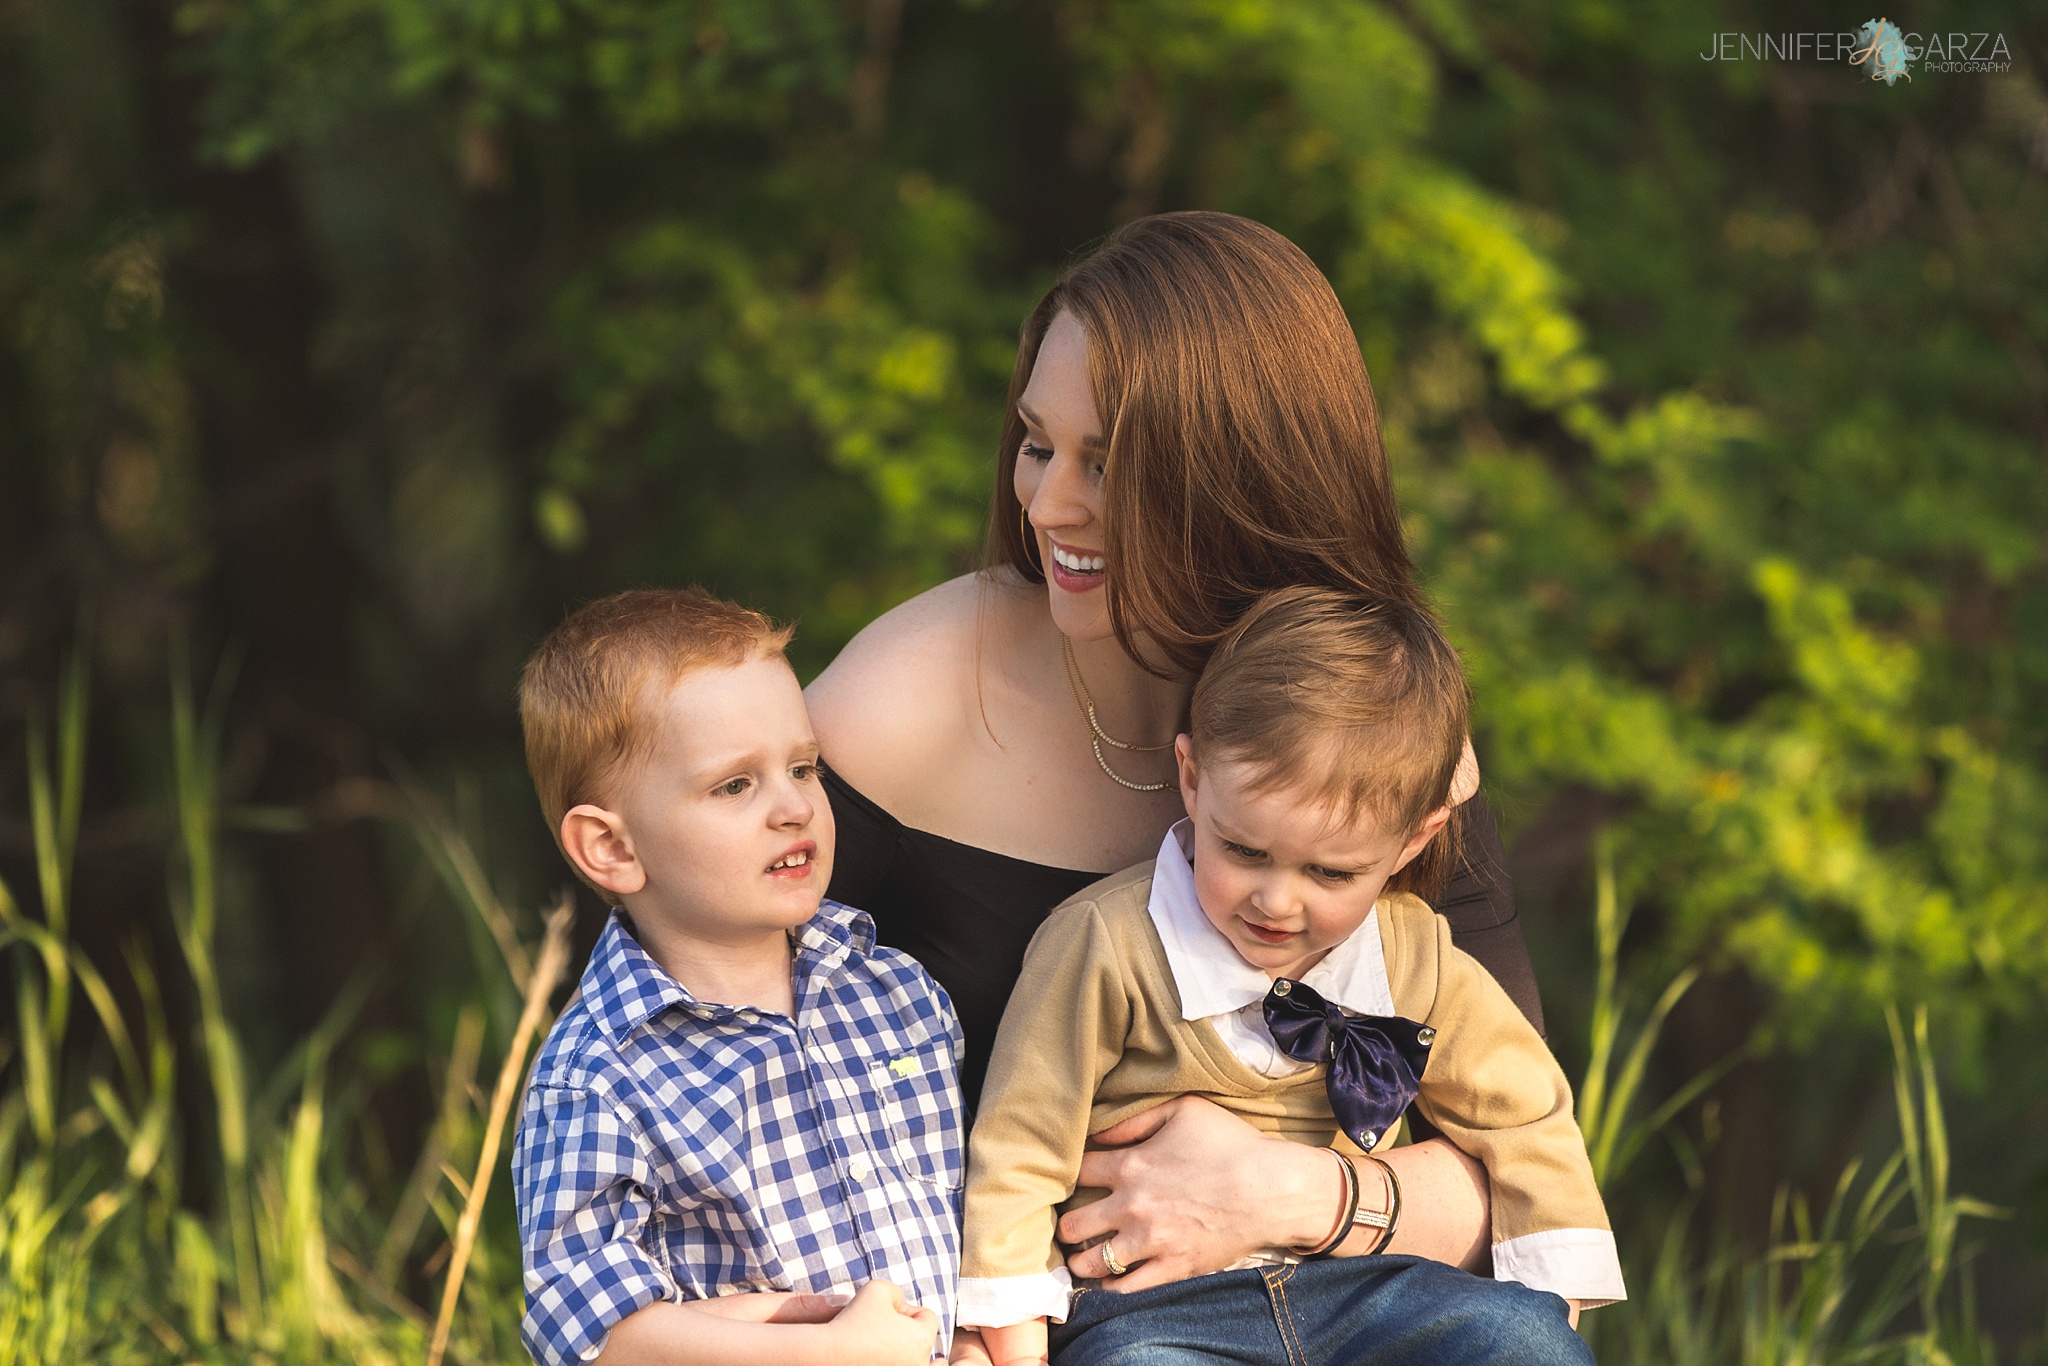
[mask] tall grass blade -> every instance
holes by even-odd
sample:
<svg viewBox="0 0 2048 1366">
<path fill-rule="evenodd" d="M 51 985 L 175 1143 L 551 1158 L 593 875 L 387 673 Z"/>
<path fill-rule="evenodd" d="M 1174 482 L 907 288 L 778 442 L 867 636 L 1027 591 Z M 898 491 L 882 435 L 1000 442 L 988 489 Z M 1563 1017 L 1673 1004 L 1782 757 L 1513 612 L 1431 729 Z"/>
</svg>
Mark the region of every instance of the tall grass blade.
<svg viewBox="0 0 2048 1366">
<path fill-rule="evenodd" d="M 212 1239 L 202 1222 L 181 1210 L 173 1216 L 174 1297 L 184 1312 L 186 1334 L 193 1343 L 203 1346 L 212 1344 L 218 1336 L 221 1269 Z"/>
<path fill-rule="evenodd" d="M 469 1093 L 475 1082 L 486 1021 L 483 1010 L 473 1003 L 465 1005 L 459 1013 L 442 1090 L 440 1109 L 389 1224 L 375 1264 L 375 1274 L 385 1285 L 395 1285 L 430 1210 L 429 1202 L 441 1179 L 441 1172 L 469 1110 Z"/>
<path fill-rule="evenodd" d="M 569 932 L 574 910 L 573 898 L 566 893 L 549 915 L 538 960 L 527 983 L 521 1016 L 499 1073 L 474 1177 L 460 1219 L 426 1366 L 439 1366 L 444 1356 L 510 1108 L 517 1097 L 529 1048 L 547 1010 L 549 998 L 569 959 Z"/>
<path fill-rule="evenodd" d="M 463 837 L 458 822 L 432 791 L 407 769 L 394 761 L 394 778 L 414 812 L 413 827 L 430 859 L 459 900 L 475 914 L 491 935 L 515 990 L 524 998 L 534 966 L 525 946 L 521 943 L 512 914 L 495 893 L 468 840 Z"/>
<path fill-rule="evenodd" d="M 217 910 L 216 848 L 218 747 L 221 723 L 218 706 L 228 670 L 225 664 L 206 715 L 196 709 L 183 643 L 174 643 L 172 698 L 174 796 L 187 883 L 172 900 L 178 936 L 198 996 L 203 1050 L 213 1090 L 229 1222 L 238 1315 L 244 1332 L 254 1338 L 262 1333 L 263 1293 L 248 1182 L 249 1155 L 246 1088 L 239 1043 L 227 1021 L 214 961 L 214 938 Z"/>
</svg>

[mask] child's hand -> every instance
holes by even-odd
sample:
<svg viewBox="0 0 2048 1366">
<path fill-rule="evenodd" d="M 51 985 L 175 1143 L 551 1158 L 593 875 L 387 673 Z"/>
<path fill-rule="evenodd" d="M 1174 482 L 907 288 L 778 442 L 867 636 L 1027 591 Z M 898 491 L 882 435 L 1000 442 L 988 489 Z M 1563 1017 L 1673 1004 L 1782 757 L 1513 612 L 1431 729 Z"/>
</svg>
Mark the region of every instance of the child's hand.
<svg viewBox="0 0 2048 1366">
<path fill-rule="evenodd" d="M 1043 1317 L 999 1328 L 983 1328 L 981 1332 L 988 1356 L 996 1366 L 1048 1366 L 1048 1337 L 1046 1321 Z"/>
<path fill-rule="evenodd" d="M 907 1304 L 900 1289 L 888 1281 L 872 1280 L 860 1287 L 853 1298 L 826 1327 L 834 1339 L 834 1359 L 842 1366 L 927 1366 L 932 1357 L 940 1324 L 935 1312 Z"/>
<path fill-rule="evenodd" d="M 979 1331 L 974 1329 L 956 1329 L 947 1366 L 992 1366 L 991 1358 Z"/>
</svg>

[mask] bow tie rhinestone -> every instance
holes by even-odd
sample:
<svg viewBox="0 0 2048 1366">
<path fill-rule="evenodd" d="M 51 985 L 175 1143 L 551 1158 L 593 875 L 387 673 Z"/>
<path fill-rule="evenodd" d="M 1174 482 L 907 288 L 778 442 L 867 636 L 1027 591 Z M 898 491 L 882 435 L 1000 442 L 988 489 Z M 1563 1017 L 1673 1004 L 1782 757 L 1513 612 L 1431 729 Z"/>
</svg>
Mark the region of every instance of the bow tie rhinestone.
<svg viewBox="0 0 2048 1366">
<path fill-rule="evenodd" d="M 1327 1088 L 1332 1110 L 1343 1131 L 1363 1150 L 1371 1151 L 1417 1096 L 1436 1030 L 1403 1017 L 1349 1015 L 1302 982 L 1277 978 L 1262 1004 L 1267 1026 L 1282 1051 L 1300 1062 L 1328 1065 Z"/>
</svg>

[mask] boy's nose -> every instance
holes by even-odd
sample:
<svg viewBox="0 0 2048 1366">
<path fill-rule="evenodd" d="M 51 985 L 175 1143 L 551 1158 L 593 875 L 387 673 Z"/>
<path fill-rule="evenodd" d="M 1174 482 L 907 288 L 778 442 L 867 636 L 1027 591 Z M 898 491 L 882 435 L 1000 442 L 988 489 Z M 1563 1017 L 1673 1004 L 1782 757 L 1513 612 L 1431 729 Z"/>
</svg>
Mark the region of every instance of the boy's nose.
<svg viewBox="0 0 2048 1366">
<path fill-rule="evenodd" d="M 1285 921 L 1292 915 L 1296 908 L 1293 898 L 1289 897 L 1282 888 L 1261 887 L 1253 891 L 1251 902 L 1255 910 L 1264 918 L 1276 922 Z"/>
<path fill-rule="evenodd" d="M 815 807 L 808 795 L 792 782 L 783 785 L 771 812 L 771 818 L 778 827 L 801 827 L 809 824 L 815 815 Z"/>
</svg>

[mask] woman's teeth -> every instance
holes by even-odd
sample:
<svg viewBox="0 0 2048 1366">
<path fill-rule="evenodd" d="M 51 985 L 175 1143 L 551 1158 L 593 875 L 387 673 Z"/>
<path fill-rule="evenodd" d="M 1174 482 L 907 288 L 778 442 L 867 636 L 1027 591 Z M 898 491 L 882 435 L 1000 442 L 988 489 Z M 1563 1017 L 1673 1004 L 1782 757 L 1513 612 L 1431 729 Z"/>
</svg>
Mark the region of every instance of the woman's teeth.
<svg viewBox="0 0 2048 1366">
<path fill-rule="evenodd" d="M 786 856 L 769 867 L 768 871 L 773 871 L 781 868 L 805 866 L 809 860 L 808 852 L 800 851 Z"/>
<path fill-rule="evenodd" d="M 1075 573 L 1101 572 L 1106 565 L 1102 556 L 1087 556 L 1075 555 L 1054 545 L 1053 556 L 1057 564 L 1068 571 Z"/>
</svg>

